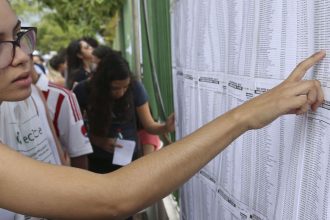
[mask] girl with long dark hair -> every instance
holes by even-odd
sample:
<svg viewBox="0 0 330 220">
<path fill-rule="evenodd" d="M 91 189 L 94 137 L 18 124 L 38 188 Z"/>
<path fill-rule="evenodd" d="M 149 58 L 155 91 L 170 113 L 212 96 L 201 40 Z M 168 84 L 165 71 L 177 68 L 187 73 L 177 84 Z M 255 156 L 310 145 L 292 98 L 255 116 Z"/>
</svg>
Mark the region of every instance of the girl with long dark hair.
<svg viewBox="0 0 330 220">
<path fill-rule="evenodd" d="M 102 54 L 95 73 L 91 79 L 78 84 L 74 90 L 77 96 L 81 109 L 87 113 L 90 138 L 94 148 L 94 152 L 90 157 L 90 170 L 100 173 L 104 173 L 118 169 L 121 166 L 112 165 L 113 152 L 116 145 L 115 140 L 119 137 L 128 140 L 133 140 L 138 145 L 137 120 L 139 120 L 144 128 L 149 132 L 155 134 L 160 134 L 174 131 L 174 115 L 171 115 L 164 124 L 159 123 L 154 121 L 149 109 L 148 98 L 147 94 L 142 84 L 132 76 L 128 63 L 119 52 L 114 51 L 109 48 L 100 46 L 102 47 L 95 49 L 94 54 Z M 136 149 L 133 159 L 137 157 L 138 146 Z"/>
<path fill-rule="evenodd" d="M 80 40 L 75 40 L 71 42 L 67 48 L 67 67 L 68 69 L 66 79 L 66 86 L 68 89 L 72 89 L 75 84 L 88 78 L 91 74 L 91 65 L 93 58 L 92 52 L 94 48 L 90 46 L 86 41 L 79 39 Z"/>
</svg>

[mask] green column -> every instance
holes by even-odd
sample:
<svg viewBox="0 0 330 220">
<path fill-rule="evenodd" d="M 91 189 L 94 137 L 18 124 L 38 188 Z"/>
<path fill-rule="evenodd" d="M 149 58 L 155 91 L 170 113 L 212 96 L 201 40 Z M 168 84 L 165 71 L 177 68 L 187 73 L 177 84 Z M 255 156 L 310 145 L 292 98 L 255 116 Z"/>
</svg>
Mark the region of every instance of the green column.
<svg viewBox="0 0 330 220">
<path fill-rule="evenodd" d="M 151 56 L 153 60 L 154 64 L 155 71 L 157 74 L 161 95 L 164 102 L 165 114 L 168 115 L 173 111 L 173 104 L 172 81 L 171 51 L 170 30 L 170 22 L 169 1 L 165 0 L 159 1 L 148 0 L 144 1 L 146 4 L 146 18 L 149 31 L 149 41 L 151 49 Z M 150 83 L 152 77 L 151 62 L 149 52 L 147 46 L 147 33 L 146 31 L 144 17 L 143 0 L 140 0 L 141 4 L 142 45 L 143 57 L 143 71 L 144 77 L 143 79 L 146 84 Z M 156 93 L 154 86 L 152 91 L 148 93 Z"/>
</svg>

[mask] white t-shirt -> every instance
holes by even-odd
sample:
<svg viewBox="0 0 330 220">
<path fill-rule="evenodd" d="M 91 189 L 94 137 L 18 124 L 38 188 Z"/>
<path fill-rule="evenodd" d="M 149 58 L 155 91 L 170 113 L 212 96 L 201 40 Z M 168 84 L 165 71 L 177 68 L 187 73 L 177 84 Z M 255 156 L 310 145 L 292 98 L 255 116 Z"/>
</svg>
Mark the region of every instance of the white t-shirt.
<svg viewBox="0 0 330 220">
<path fill-rule="evenodd" d="M 50 145 L 47 135 L 49 132 L 49 127 L 44 127 L 42 120 L 42 112 L 37 109 L 36 102 L 32 96 L 31 96 L 24 101 L 14 102 L 2 102 L 0 105 L 0 139 L 2 143 L 6 144 L 17 151 L 31 158 L 48 163 L 55 164 L 60 164 L 57 148 Z M 0 219 L 3 220 L 30 219 L 40 219 L 38 218 L 32 218 L 10 212 L 6 210 L 0 209 Z"/>
<path fill-rule="evenodd" d="M 55 84 L 48 81 L 47 77 L 44 75 L 40 75 L 38 82 L 36 84 L 39 89 L 42 90 L 48 106 L 50 115 L 53 121 L 56 133 L 59 138 L 63 148 L 68 152 L 70 157 L 76 157 L 92 153 L 92 149 L 84 124 L 81 113 L 75 94 L 61 86 Z"/>
</svg>

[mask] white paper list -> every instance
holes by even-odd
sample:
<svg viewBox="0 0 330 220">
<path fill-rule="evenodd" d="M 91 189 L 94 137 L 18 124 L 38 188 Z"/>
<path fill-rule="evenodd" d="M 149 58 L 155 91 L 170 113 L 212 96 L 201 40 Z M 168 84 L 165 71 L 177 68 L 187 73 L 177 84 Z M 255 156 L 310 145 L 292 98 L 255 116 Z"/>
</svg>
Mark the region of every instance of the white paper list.
<svg viewBox="0 0 330 220">
<path fill-rule="evenodd" d="M 180 0 L 173 3 L 171 18 L 172 26 L 173 79 L 175 87 L 175 106 L 177 114 L 177 138 L 182 138 L 216 117 L 267 91 L 281 82 L 289 75 L 296 65 L 316 51 L 324 49 L 330 54 L 330 0 L 300 1 L 249 0 L 245 1 L 235 0 L 205 0 L 199 1 Z M 304 79 L 317 79 L 321 82 L 326 99 L 317 112 L 309 112 L 301 116 L 289 115 L 279 118 L 263 129 L 249 131 L 237 139 L 227 148 L 200 170 L 198 174 L 185 184 L 181 191 L 182 219 L 284 219 L 329 219 L 330 149 L 330 55 L 305 74 Z"/>
</svg>

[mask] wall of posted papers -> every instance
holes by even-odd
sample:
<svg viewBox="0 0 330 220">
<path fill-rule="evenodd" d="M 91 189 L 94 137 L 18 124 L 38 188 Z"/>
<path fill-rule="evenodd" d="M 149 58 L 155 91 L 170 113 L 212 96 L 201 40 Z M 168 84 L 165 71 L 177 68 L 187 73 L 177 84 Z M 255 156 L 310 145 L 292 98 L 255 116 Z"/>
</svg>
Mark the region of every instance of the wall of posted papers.
<svg viewBox="0 0 330 220">
<path fill-rule="evenodd" d="M 312 70 L 307 73 L 306 78 L 315 78 L 321 81 L 325 94 L 325 102 L 318 111 L 299 116 L 291 115 L 282 117 L 275 121 L 264 129 L 249 131 L 235 141 L 223 152 L 203 168 L 189 181 L 180 190 L 181 219 L 186 220 L 284 219 L 330 219 L 330 95 L 330 0 L 177 0 L 172 2 L 171 13 L 173 74 L 176 116 L 178 125 L 176 138 L 180 139 L 221 114 L 270 89 L 286 78 L 298 63 L 319 49 L 325 49 L 329 55 Z"/>
</svg>

